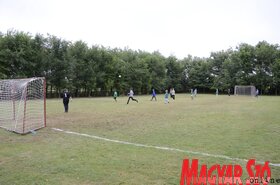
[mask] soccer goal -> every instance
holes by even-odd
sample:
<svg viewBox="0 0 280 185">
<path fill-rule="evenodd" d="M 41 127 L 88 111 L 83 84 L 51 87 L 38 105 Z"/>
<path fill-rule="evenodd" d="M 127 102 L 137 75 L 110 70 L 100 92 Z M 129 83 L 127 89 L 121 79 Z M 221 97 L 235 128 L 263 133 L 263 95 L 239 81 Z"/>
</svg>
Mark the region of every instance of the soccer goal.
<svg viewBox="0 0 280 185">
<path fill-rule="evenodd" d="M 24 134 L 38 129 L 46 126 L 46 85 L 45 78 L 30 78 L 26 79 L 20 79 L 4 80 L 0 80 L 0 127 L 4 128 L 8 130 L 13 131 L 17 133 Z"/>
<path fill-rule="evenodd" d="M 236 95 L 242 95 L 255 96 L 256 90 L 255 86 L 235 86 L 234 93 Z"/>
</svg>

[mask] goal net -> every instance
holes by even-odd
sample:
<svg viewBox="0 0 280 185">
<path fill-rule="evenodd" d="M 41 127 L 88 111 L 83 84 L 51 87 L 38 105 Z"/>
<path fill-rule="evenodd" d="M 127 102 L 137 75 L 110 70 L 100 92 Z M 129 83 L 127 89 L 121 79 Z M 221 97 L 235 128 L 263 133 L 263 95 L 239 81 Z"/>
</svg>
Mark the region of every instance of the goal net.
<svg viewBox="0 0 280 185">
<path fill-rule="evenodd" d="M 236 95 L 242 95 L 255 96 L 256 90 L 255 86 L 235 86 L 234 93 Z"/>
<path fill-rule="evenodd" d="M 29 78 L 27 79 L 20 79 L 4 80 L 0 80 L 0 127 L 4 128 L 8 130 L 13 131 L 17 133 L 24 134 L 46 126 L 46 87 L 45 78 Z"/>
</svg>

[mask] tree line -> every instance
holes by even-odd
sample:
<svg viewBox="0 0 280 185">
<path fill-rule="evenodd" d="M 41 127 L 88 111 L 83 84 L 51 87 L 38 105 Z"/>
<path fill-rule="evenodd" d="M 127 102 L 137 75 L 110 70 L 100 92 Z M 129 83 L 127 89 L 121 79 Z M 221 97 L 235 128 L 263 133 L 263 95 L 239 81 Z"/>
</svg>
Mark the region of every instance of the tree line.
<svg viewBox="0 0 280 185">
<path fill-rule="evenodd" d="M 0 79 L 11 79 L 33 77 L 46 77 L 48 97 L 57 97 L 60 92 L 66 88 L 70 90 L 73 96 L 102 96 L 111 95 L 113 90 L 117 90 L 121 94 L 126 94 L 130 88 L 133 88 L 136 94 L 147 94 L 151 92 L 151 88 L 155 88 L 157 92 L 164 92 L 164 90 L 174 87 L 177 92 L 188 92 L 192 88 L 197 88 L 199 92 L 209 93 L 219 89 L 221 92 L 227 89 L 233 89 L 235 85 L 254 85 L 260 90 L 261 94 L 278 94 L 280 82 L 280 48 L 278 44 L 270 44 L 265 41 L 261 41 L 255 46 L 244 43 L 239 44 L 236 48 L 230 48 L 222 51 L 212 52 L 208 58 L 202 58 L 189 55 L 183 59 L 179 59 L 174 56 L 164 57 L 160 52 L 156 51 L 152 53 L 140 50 L 136 51 L 128 48 L 108 48 L 96 45 L 90 46 L 86 43 L 82 41 L 71 42 L 55 36 L 51 35 L 44 36 L 40 34 L 33 35 L 20 31 L 10 30 L 5 33 L 0 33 Z"/>
</svg>

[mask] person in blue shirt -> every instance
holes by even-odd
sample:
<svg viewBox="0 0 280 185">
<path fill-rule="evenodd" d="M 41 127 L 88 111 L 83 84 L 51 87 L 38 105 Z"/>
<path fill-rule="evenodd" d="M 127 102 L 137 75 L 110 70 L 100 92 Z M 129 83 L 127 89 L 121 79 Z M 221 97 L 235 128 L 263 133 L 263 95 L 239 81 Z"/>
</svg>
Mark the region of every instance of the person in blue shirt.
<svg viewBox="0 0 280 185">
<path fill-rule="evenodd" d="M 152 95 L 151 102 L 154 98 L 156 102 L 157 101 L 156 97 L 156 93 L 154 87 L 152 90 Z"/>
</svg>

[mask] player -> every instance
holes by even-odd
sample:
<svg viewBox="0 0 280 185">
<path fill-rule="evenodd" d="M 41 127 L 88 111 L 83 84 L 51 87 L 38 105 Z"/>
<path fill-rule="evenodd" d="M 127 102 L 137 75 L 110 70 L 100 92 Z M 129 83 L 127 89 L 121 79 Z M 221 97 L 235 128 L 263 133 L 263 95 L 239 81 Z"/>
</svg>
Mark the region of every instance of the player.
<svg viewBox="0 0 280 185">
<path fill-rule="evenodd" d="M 115 89 L 113 96 L 113 97 L 115 101 L 116 102 L 117 102 L 117 98 L 118 94 L 116 90 Z"/>
<path fill-rule="evenodd" d="M 131 98 L 132 100 L 137 102 L 138 104 L 138 100 L 133 98 L 134 94 L 133 90 L 131 88 L 130 91 L 128 94 L 129 97 L 127 103 L 128 105 Z"/>
<path fill-rule="evenodd" d="M 172 88 L 170 90 L 170 95 L 173 100 L 175 100 L 175 90 L 176 89 Z"/>
<path fill-rule="evenodd" d="M 154 87 L 152 90 L 152 95 L 151 102 L 154 98 L 156 102 L 157 101 L 156 97 L 156 93 Z"/>
<path fill-rule="evenodd" d="M 192 101 L 194 98 L 194 92 L 192 88 L 191 90 L 191 97 Z"/>
<path fill-rule="evenodd" d="M 66 88 L 62 94 L 63 101 L 65 112 L 66 113 L 68 113 L 68 107 L 69 109 L 68 103 L 69 105 L 69 99 L 72 99 L 71 95 Z"/>
<path fill-rule="evenodd" d="M 258 99 L 259 94 L 259 90 L 257 89 L 256 88 L 255 97 L 257 97 Z"/>
<path fill-rule="evenodd" d="M 169 103 L 168 97 L 169 95 L 168 90 L 165 90 L 164 100 L 165 104 Z"/>
<path fill-rule="evenodd" d="M 217 90 L 216 88 L 216 96 L 218 96 L 219 92 L 218 88 Z"/>
<path fill-rule="evenodd" d="M 195 89 L 194 92 L 194 97 L 196 97 L 197 93 L 197 89 Z"/>
<path fill-rule="evenodd" d="M 228 91 L 228 96 L 230 96 L 230 92 L 231 93 L 229 88 Z"/>
</svg>

